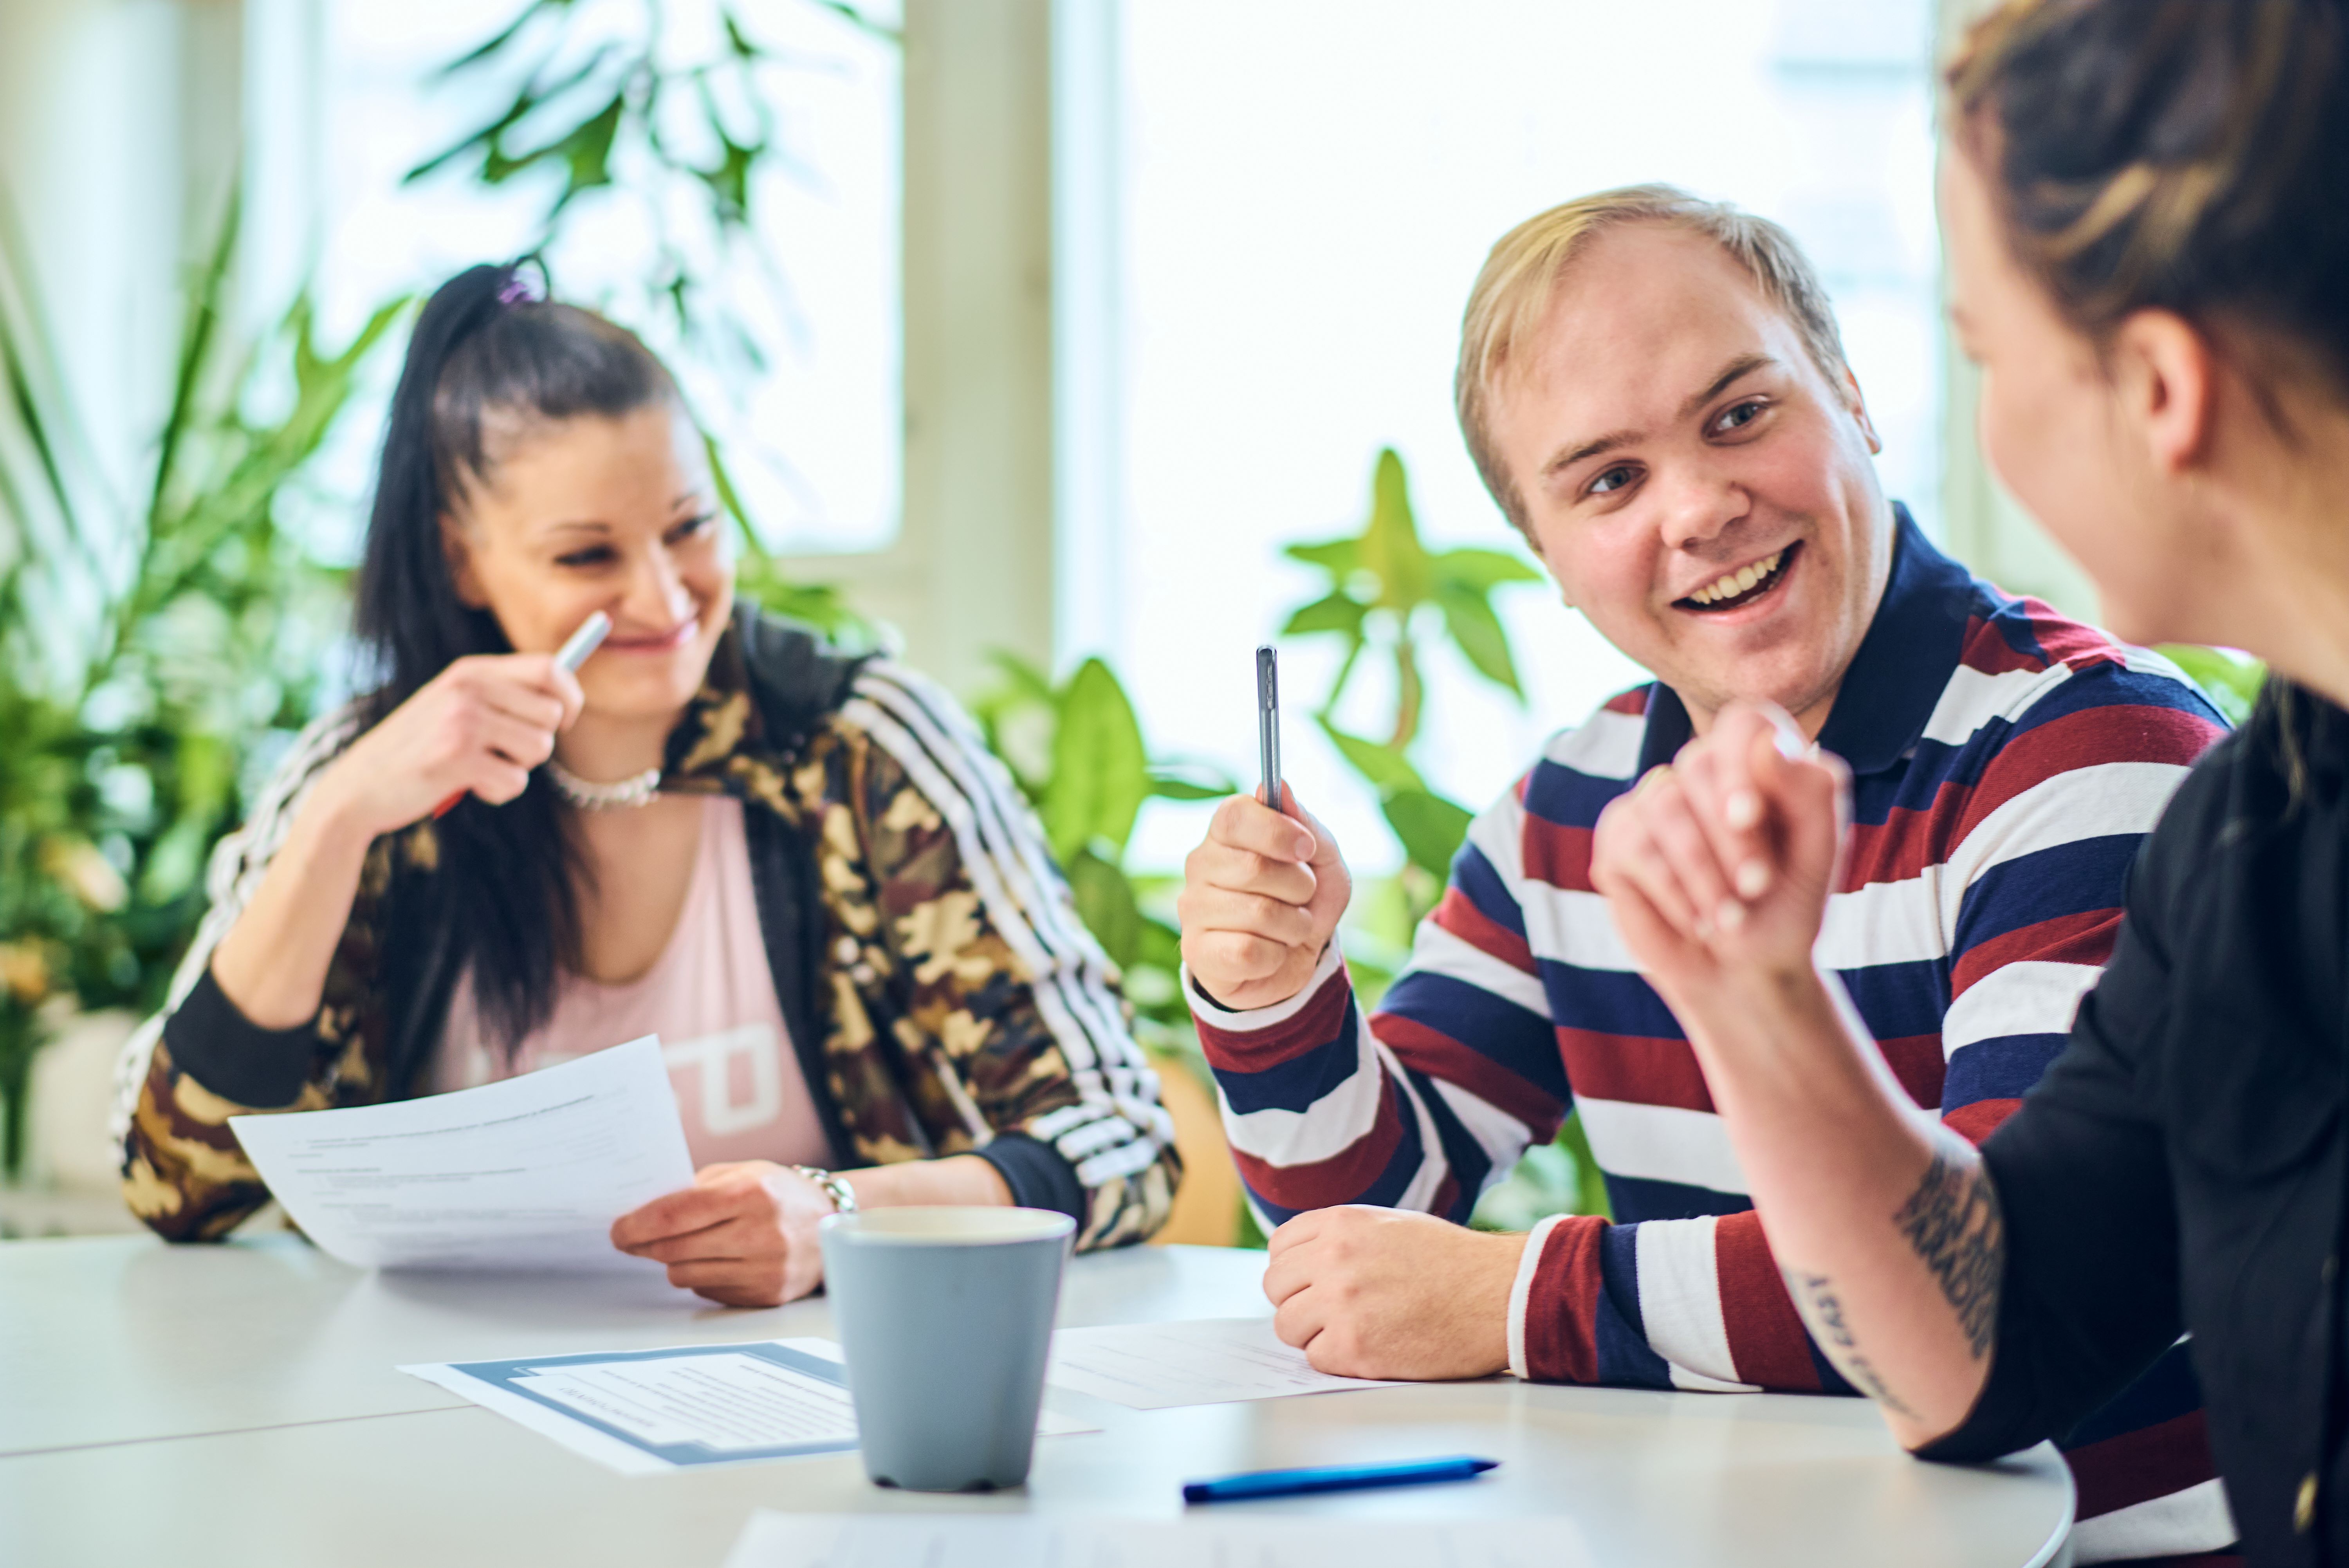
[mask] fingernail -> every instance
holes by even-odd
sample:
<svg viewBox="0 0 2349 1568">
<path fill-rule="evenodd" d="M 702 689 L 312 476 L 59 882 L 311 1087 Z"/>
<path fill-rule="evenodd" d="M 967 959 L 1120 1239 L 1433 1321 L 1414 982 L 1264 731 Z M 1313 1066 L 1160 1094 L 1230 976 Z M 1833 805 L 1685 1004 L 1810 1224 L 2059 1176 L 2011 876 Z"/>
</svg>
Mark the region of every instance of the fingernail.
<svg viewBox="0 0 2349 1568">
<path fill-rule="evenodd" d="M 1746 900 L 1757 898 L 1767 890 L 1770 881 L 1770 872 L 1767 865 L 1759 860 L 1748 860 L 1738 868 L 1735 878 L 1736 890 Z"/>
<path fill-rule="evenodd" d="M 1720 927 L 1725 930 L 1735 930 L 1741 927 L 1745 917 L 1745 910 L 1743 905 L 1734 899 L 1724 899 L 1720 906 L 1716 919 Z"/>
<path fill-rule="evenodd" d="M 1313 855 L 1316 847 L 1314 840 L 1309 837 L 1295 840 L 1294 853 L 1298 858 L 1309 860 Z"/>
<path fill-rule="evenodd" d="M 1742 789 L 1731 794 L 1724 804 L 1724 816 L 1731 826 L 1741 829 L 1749 828 L 1760 821 L 1761 812 L 1760 802 L 1754 791 Z"/>
</svg>

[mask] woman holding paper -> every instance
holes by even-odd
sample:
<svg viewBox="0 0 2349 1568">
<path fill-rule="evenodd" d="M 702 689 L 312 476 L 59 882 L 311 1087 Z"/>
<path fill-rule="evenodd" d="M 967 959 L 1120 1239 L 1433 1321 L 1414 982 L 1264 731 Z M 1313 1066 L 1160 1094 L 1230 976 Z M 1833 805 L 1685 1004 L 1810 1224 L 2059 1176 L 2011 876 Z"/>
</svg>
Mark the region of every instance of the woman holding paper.
<svg viewBox="0 0 2349 1568">
<path fill-rule="evenodd" d="M 739 601 L 706 455 L 667 372 L 631 334 L 583 310 L 536 298 L 513 268 L 482 266 L 440 288 L 419 318 L 394 401 L 357 589 L 356 629 L 383 684 L 307 730 L 211 868 L 212 909 L 160 1014 L 132 1040 L 121 1073 L 126 1193 L 134 1212 L 171 1239 L 218 1238 L 268 1198 L 226 1124 L 233 1114 L 353 1106 L 463 1087 L 659 1033 L 699 1177 L 614 1225 L 615 1244 L 666 1264 L 674 1282 L 730 1304 L 774 1304 L 821 1282 L 816 1221 L 845 1206 L 1014 1203 L 1070 1212 L 1082 1249 L 1141 1240 L 1164 1221 L 1180 1170 L 1153 1074 L 1129 1033 L 1112 973 L 1006 774 L 951 698 L 888 660 L 841 658 L 808 633 Z M 602 612 L 610 631 L 574 675 L 554 653 Z"/>
<path fill-rule="evenodd" d="M 1779 1261 L 1817 1345 L 1882 1406 L 1898 1437 L 1932 1458 L 1981 1460 L 2064 1432 L 2190 1328 L 2213 1449 L 2248 1558 L 2258 1563 L 2349 1563 L 2349 1342 L 2340 1264 L 2349 1144 L 2349 7 L 2332 0 L 2043 0 L 2008 5 L 1982 24 L 1955 67 L 1942 195 L 1955 325 L 1982 372 L 1983 448 L 2014 491 L 2098 581 L 2106 618 L 2123 638 L 2241 646 L 2271 667 L 2258 713 L 2197 765 L 2139 854 L 2111 963 L 2079 1005 L 2067 1049 L 1980 1151 L 1915 1118 L 1876 1069 L 1846 999 L 1812 957 L 1829 891 L 1853 893 L 1840 854 L 1855 810 L 1880 863 L 1917 814 L 1974 810 L 1960 787 L 1930 801 L 1857 801 L 1835 761 L 1782 742 L 1769 713 L 1734 712 L 1609 810 L 1598 830 L 1592 872 L 1630 950 L 1686 1024 Z M 2020 855 L 1992 872 L 2033 886 L 2040 930 L 2088 934 L 2065 889 Z M 1986 986 L 1959 1002 L 1990 1034 L 2019 994 Z M 2078 733 L 2076 713 L 2017 740 L 2056 760 Z M 1889 943 L 1902 922 L 1972 915 L 1883 904 Z M 2029 794 L 2002 805 L 2028 835 Z M 2011 701 L 1993 675 L 1973 701 Z"/>
</svg>

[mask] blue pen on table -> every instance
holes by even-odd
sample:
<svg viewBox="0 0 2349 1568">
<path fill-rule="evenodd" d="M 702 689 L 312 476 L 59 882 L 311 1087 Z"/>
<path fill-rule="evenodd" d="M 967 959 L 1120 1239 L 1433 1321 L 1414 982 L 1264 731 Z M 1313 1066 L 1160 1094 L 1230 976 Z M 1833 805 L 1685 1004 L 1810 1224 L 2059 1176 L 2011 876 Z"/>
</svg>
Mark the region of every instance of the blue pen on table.
<svg viewBox="0 0 2349 1568">
<path fill-rule="evenodd" d="M 1407 1484 L 1468 1480 L 1498 1467 L 1498 1460 L 1465 1456 L 1454 1456 L 1431 1459 L 1268 1470 L 1185 1483 L 1182 1490 L 1186 1503 L 1226 1501 Z"/>
</svg>

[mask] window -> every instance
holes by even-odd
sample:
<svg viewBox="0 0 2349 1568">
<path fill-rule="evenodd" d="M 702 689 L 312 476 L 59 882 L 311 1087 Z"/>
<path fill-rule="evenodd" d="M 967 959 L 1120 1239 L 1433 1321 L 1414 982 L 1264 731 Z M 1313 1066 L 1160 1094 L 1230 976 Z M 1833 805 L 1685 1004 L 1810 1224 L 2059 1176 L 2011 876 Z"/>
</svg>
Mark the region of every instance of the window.
<svg viewBox="0 0 2349 1568">
<path fill-rule="evenodd" d="M 762 166 L 750 202 L 766 258 L 721 253 L 689 202 L 647 201 L 642 168 L 616 154 L 619 188 L 584 195 L 548 259 L 562 296 L 603 309 L 643 334 L 678 374 L 697 411 L 719 437 L 737 483 L 771 547 L 797 553 L 877 549 L 895 535 L 900 507 L 899 74 L 896 46 L 818 5 L 803 1 L 735 8 L 778 57 L 759 78 L 781 154 Z M 495 68 L 434 76 L 522 12 L 520 0 L 492 7 L 465 0 L 252 0 L 254 255 L 281 269 L 310 264 L 329 341 L 340 341 L 383 299 L 429 289 L 465 265 L 528 250 L 554 187 L 534 173 L 500 189 L 451 170 L 404 186 L 406 172 L 500 113 L 521 83 Z M 722 57 L 727 45 L 715 3 L 581 0 L 564 17 L 564 67 L 590 59 L 599 44 L 658 29 L 658 59 L 680 67 Z M 686 346 L 652 284 L 663 239 L 679 247 L 743 329 L 757 359 L 721 340 Z M 394 365 L 383 364 L 383 388 L 345 424 L 324 487 L 344 503 L 364 493 Z M 690 115 L 670 129 L 695 161 L 715 162 L 718 148 L 693 145 Z M 302 278 L 283 275 L 264 286 L 282 300 Z M 862 5 L 868 18 L 894 23 L 884 5 Z"/>
<path fill-rule="evenodd" d="M 1487 0 L 1471 7 L 1405 0 L 1128 0 L 1123 15 L 1125 111 L 1123 358 L 1125 362 L 1123 619 L 1116 653 L 1155 744 L 1209 753 L 1242 779 L 1254 774 L 1247 650 L 1313 593 L 1314 576 L 1278 556 L 1282 544 L 1353 532 L 1365 514 L 1373 454 L 1392 444 L 1408 463 L 1422 531 L 1433 542 L 1508 544 L 1514 536 L 1479 483 L 1453 421 L 1450 384 L 1461 308 L 1489 244 L 1520 219 L 1578 193 L 1632 182 L 1668 180 L 1786 223 L 1824 271 L 1883 441 L 1885 487 L 1937 527 L 1940 362 L 1927 0 Z M 1643 676 L 1544 588 L 1504 596 L 1530 701 L 1523 711 L 1454 660 L 1433 659 L 1424 767 L 1436 787 L 1474 806 L 1494 798 L 1552 732 Z M 1303 644 L 1286 660 L 1291 776 L 1366 869 L 1391 867 L 1399 857 L 1371 803 L 1304 717 L 1334 672 L 1335 652 Z M 1190 813 L 1164 808 L 1145 815 L 1139 863 L 1176 865 L 1201 828 Z"/>
</svg>

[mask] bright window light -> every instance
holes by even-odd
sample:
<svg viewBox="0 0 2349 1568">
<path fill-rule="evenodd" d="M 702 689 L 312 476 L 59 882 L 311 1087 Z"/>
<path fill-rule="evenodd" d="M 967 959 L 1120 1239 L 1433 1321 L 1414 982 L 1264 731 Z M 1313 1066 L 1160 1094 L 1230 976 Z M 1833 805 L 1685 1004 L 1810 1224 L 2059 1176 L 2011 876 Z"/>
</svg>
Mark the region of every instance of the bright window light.
<svg viewBox="0 0 2349 1568">
<path fill-rule="evenodd" d="M 1786 223 L 1825 273 L 1886 451 L 1878 462 L 1888 489 L 1936 527 L 1940 398 L 1927 0 L 1482 0 L 1473 6 L 1412 0 L 1128 0 L 1123 16 L 1126 68 L 1124 618 L 1118 653 L 1154 744 L 1210 754 L 1242 779 L 1254 776 L 1249 649 L 1317 590 L 1314 574 L 1278 556 L 1280 545 L 1354 531 L 1366 513 L 1373 454 L 1392 444 L 1408 463 L 1421 528 L 1433 543 L 1511 545 L 1514 535 L 1479 483 L 1453 421 L 1451 382 L 1461 308 L 1487 248 L 1516 222 L 1577 194 L 1634 182 L 1670 181 Z M 1433 659 L 1423 769 L 1436 788 L 1480 808 L 1527 765 L 1544 737 L 1645 676 L 1547 591 L 1528 587 L 1503 595 L 1530 701 L 1522 711 L 1454 659 Z M 1284 660 L 1290 778 L 1364 869 L 1390 869 L 1401 857 L 1367 794 L 1311 727 L 1308 706 L 1335 673 L 1335 639 L 1326 650 L 1300 643 Z M 1137 863 L 1175 866 L 1203 828 L 1195 811 L 1156 807 L 1144 820 Z M 1366 709 L 1385 700 L 1358 675 Z"/>
<path fill-rule="evenodd" d="M 686 205 L 647 203 L 619 164 L 619 191 L 589 192 L 549 261 L 563 297 L 605 310 L 640 332 L 679 374 L 696 410 L 720 438 L 736 482 L 770 546 L 792 553 L 879 549 L 896 535 L 900 514 L 899 60 L 896 46 L 806 0 L 746 8 L 745 22 L 781 59 L 765 76 L 781 156 L 768 160 L 750 200 L 766 260 L 739 251 L 728 259 Z M 254 0 L 255 45 L 255 111 L 280 138 L 255 156 L 264 254 L 311 257 L 327 328 L 347 334 L 386 297 L 429 289 L 469 264 L 511 257 L 533 245 L 552 186 L 526 180 L 491 190 L 453 169 L 406 186 L 402 175 L 496 115 L 512 98 L 517 79 L 480 70 L 437 81 L 435 72 L 495 34 L 522 6 L 450 0 Z M 566 14 L 566 59 L 586 57 L 601 36 L 634 36 L 657 16 L 663 57 L 683 64 L 720 57 L 727 46 L 714 3 L 582 0 Z M 687 251 L 763 361 L 687 350 L 650 284 L 657 235 Z M 345 499 L 365 493 L 392 366 L 373 399 L 356 409 L 326 470 L 326 490 Z M 885 26 L 896 21 L 888 5 L 863 5 L 863 14 Z"/>
</svg>

